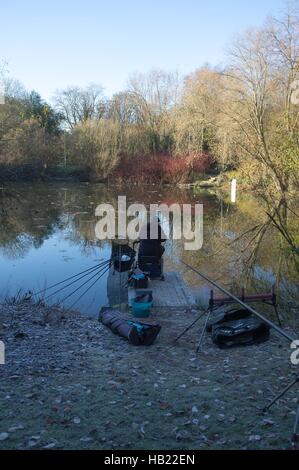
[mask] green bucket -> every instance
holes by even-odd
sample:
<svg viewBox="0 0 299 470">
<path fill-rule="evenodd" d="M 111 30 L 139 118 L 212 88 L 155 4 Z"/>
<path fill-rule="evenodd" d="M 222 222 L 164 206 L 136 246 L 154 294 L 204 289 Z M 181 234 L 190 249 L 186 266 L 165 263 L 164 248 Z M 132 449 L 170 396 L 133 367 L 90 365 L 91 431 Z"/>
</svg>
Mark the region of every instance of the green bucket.
<svg viewBox="0 0 299 470">
<path fill-rule="evenodd" d="M 153 305 L 153 301 L 152 300 L 148 302 L 141 302 L 136 300 L 139 298 L 136 298 L 131 301 L 131 303 L 133 316 L 137 318 L 147 318 L 149 317 L 151 312 L 150 310 Z"/>
</svg>

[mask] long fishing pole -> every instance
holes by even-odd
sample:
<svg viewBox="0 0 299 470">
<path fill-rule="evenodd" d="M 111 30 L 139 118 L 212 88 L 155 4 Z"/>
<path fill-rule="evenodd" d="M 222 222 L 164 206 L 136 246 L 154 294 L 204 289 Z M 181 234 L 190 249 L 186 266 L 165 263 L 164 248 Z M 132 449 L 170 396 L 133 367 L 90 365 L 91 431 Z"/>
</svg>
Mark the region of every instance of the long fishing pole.
<svg viewBox="0 0 299 470">
<path fill-rule="evenodd" d="M 70 280 L 74 279 L 79 276 L 85 273 L 87 273 L 87 274 L 95 269 L 99 268 L 103 265 L 107 263 L 111 259 L 107 260 L 106 260 L 94 266 L 89 268 L 70 277 L 65 279 L 42 290 L 38 292 L 35 292 L 31 295 L 38 295 L 45 292 L 62 284 Z"/>
<path fill-rule="evenodd" d="M 239 304 L 244 308 L 251 313 L 256 316 L 265 323 L 286 339 L 293 343 L 294 339 L 287 333 L 281 328 L 271 321 L 266 318 L 240 299 L 231 293 L 226 289 L 222 287 L 202 273 L 193 267 L 181 260 L 179 262 L 198 275 L 229 297 Z"/>
<path fill-rule="evenodd" d="M 65 302 L 65 301 L 87 284 L 93 279 L 97 276 L 103 271 L 107 268 L 107 270 L 110 269 L 110 262 L 109 265 L 106 267 L 104 267 L 99 271 L 95 273 L 95 274 L 82 284 L 69 294 L 64 298 L 62 299 L 61 303 Z"/>
<path fill-rule="evenodd" d="M 106 262 L 104 263 L 106 264 L 101 265 L 98 267 L 93 268 L 93 269 L 81 276 L 77 279 L 64 286 L 56 291 L 48 295 L 44 300 L 46 300 L 50 298 L 64 290 L 69 287 L 75 284 L 86 277 L 90 274 L 96 271 L 103 269 L 108 265 L 110 265 L 110 260 Z"/>
<path fill-rule="evenodd" d="M 110 268 L 110 266 L 108 266 L 106 270 L 100 274 L 98 278 L 89 286 L 71 306 L 67 309 L 66 313 L 68 313 L 74 306 L 75 305 L 84 297 L 87 293 L 106 273 Z"/>
</svg>

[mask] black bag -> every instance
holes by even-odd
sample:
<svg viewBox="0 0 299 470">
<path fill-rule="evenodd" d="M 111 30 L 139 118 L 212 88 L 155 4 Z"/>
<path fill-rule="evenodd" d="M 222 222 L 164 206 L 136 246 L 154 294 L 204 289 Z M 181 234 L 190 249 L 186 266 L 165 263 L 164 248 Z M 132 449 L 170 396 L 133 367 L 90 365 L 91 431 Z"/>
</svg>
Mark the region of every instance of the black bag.
<svg viewBox="0 0 299 470">
<path fill-rule="evenodd" d="M 252 315 L 248 310 L 244 309 L 233 309 L 226 311 L 222 309 L 219 313 L 219 311 L 214 312 L 211 316 L 211 318 L 206 327 L 206 332 L 211 333 L 214 326 L 233 321 L 238 320 L 244 319 L 252 316 Z"/>
<path fill-rule="evenodd" d="M 136 346 L 149 346 L 153 344 L 159 333 L 162 328 L 158 325 L 152 325 L 139 322 L 135 322 L 129 321 L 121 317 L 121 312 L 114 310 L 102 311 L 99 316 L 99 320 L 106 326 L 111 329 L 112 332 L 128 340 L 129 343 Z"/>
<path fill-rule="evenodd" d="M 114 240 L 112 243 L 112 258 L 114 261 L 114 269 L 119 272 L 126 272 L 130 270 L 132 266 L 135 259 L 136 254 L 134 250 L 127 244 L 121 245 L 123 244 L 117 244 Z M 122 261 L 122 260 L 123 255 L 124 256 L 128 257 L 128 260 L 124 261 Z"/>
<path fill-rule="evenodd" d="M 221 348 L 230 348 L 236 346 L 242 346 L 256 344 L 267 341 L 270 335 L 270 328 L 268 325 L 251 315 L 249 317 L 224 323 L 216 324 L 212 327 L 212 341 Z"/>
<path fill-rule="evenodd" d="M 148 286 L 148 278 L 145 273 L 142 272 L 139 268 L 135 268 L 129 276 L 128 283 L 136 289 L 146 289 Z"/>
<path fill-rule="evenodd" d="M 124 273 L 122 272 L 127 272 L 131 270 L 133 262 L 134 262 L 134 258 L 129 255 L 126 255 L 129 259 L 125 261 L 122 260 L 122 257 L 116 257 L 116 259 L 114 261 L 114 269 L 119 272 Z"/>
</svg>

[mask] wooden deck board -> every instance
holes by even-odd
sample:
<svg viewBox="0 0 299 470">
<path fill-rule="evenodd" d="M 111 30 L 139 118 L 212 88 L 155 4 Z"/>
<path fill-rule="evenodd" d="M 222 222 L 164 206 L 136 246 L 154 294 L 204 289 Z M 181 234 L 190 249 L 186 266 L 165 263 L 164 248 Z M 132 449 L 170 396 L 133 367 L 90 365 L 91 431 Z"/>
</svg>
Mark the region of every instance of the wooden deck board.
<svg viewBox="0 0 299 470">
<path fill-rule="evenodd" d="M 194 307 L 196 304 L 194 296 L 182 277 L 179 272 L 165 272 L 165 281 L 155 280 L 149 281 L 148 290 L 151 290 L 153 294 L 154 306 L 157 307 Z M 130 303 L 130 299 L 136 296 L 136 290 L 131 288 L 128 291 L 128 303 Z M 146 291 L 146 289 L 142 289 L 142 291 Z"/>
<path fill-rule="evenodd" d="M 192 307 L 196 306 L 195 298 L 190 288 L 186 284 L 182 276 L 179 272 L 164 272 L 165 279 L 164 281 L 158 280 L 150 280 L 149 282 L 148 289 L 152 291 L 154 303 L 154 307 Z M 128 274 L 115 272 L 113 267 L 111 267 L 109 273 L 107 281 L 107 293 L 110 307 L 127 304 L 130 305 L 130 300 L 137 295 L 135 289 L 127 288 L 127 284 Z"/>
</svg>

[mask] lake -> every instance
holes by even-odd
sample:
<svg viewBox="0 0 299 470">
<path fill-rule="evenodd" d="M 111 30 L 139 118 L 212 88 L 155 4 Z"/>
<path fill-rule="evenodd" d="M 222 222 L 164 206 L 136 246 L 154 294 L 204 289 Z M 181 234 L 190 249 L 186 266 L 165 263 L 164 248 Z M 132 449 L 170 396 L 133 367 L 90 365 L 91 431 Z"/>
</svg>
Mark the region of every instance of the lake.
<svg viewBox="0 0 299 470">
<path fill-rule="evenodd" d="M 32 291 L 36 292 L 110 258 L 111 254 L 111 242 L 96 239 L 95 226 L 99 219 L 95 216 L 95 209 L 101 203 L 109 203 L 117 208 L 117 196 L 126 195 L 128 203 L 159 204 L 203 204 L 204 218 L 204 241 L 202 249 L 194 252 L 184 252 L 182 242 L 169 240 L 166 244 L 165 270 L 180 271 L 195 293 L 199 303 L 206 304 L 211 287 L 188 271 L 177 262 L 178 258 L 190 263 L 204 273 L 236 293 L 244 286 L 250 292 L 270 291 L 275 284 L 284 308 L 296 306 L 299 298 L 298 287 L 298 265 L 282 245 L 279 233 L 273 227 L 259 243 L 258 247 L 251 241 L 250 230 L 265 220 L 265 213 L 262 202 L 248 194 L 240 194 L 236 204 L 230 204 L 229 190 L 218 192 L 199 191 L 168 187 L 117 187 L 85 183 L 56 182 L 52 183 L 6 183 L 0 189 L 0 260 L 1 272 L 0 287 L 1 297 L 12 296 L 20 292 Z M 101 307 L 108 304 L 107 285 L 107 272 L 75 306 L 85 314 L 96 315 Z M 74 286 L 46 300 L 50 303 L 61 301 L 71 293 Z M 79 292 L 62 303 L 69 308 L 79 296 Z"/>
</svg>

